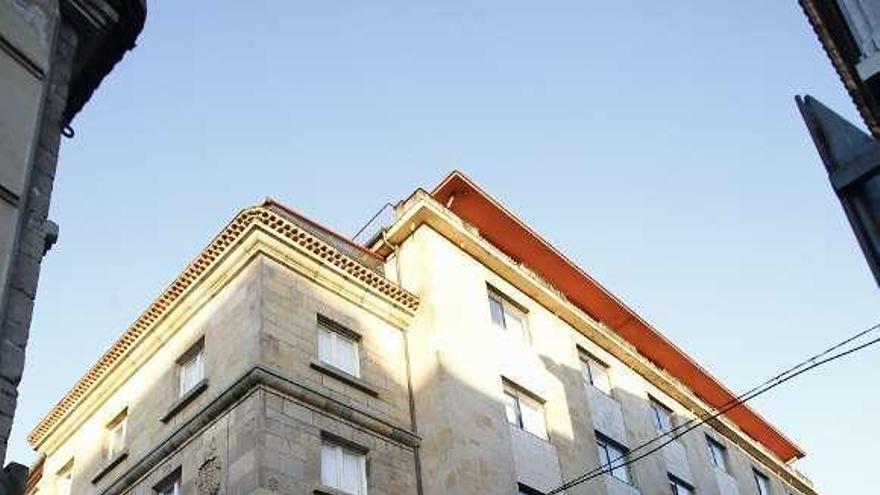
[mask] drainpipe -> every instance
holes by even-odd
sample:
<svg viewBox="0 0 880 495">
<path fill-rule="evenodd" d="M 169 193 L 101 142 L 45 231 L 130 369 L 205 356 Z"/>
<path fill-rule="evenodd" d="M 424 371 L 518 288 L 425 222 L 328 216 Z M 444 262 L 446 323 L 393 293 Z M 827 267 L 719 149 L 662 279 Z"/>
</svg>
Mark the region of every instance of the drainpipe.
<svg viewBox="0 0 880 495">
<path fill-rule="evenodd" d="M 403 336 L 403 354 L 406 361 L 406 386 L 409 398 L 409 409 L 410 427 L 414 435 L 418 437 L 419 433 L 418 421 L 416 421 L 416 407 L 415 398 L 413 394 L 412 379 L 412 366 L 410 365 L 409 350 L 409 340 L 408 331 L 404 329 Z M 394 257 L 394 270 L 397 275 L 397 285 L 403 287 L 403 277 L 400 271 L 400 246 L 396 246 L 388 241 L 388 235 L 386 230 L 382 228 L 382 243 L 391 248 L 392 254 Z M 416 492 L 419 495 L 424 495 L 424 489 L 422 486 L 422 460 L 418 444 L 413 449 L 413 457 L 416 470 Z"/>
<path fill-rule="evenodd" d="M 409 348 L 408 330 L 403 331 L 408 393 L 409 408 L 411 419 L 411 429 L 414 435 L 419 436 L 413 390 L 411 364 Z M 382 242 L 392 249 L 393 255 L 395 259 L 395 269 L 398 286 L 403 287 L 400 265 L 399 246 L 394 245 L 387 240 L 387 233 L 384 228 L 382 231 Z M 414 465 L 416 473 L 416 486 L 418 495 L 423 495 L 423 488 L 422 473 L 420 455 L 420 445 L 414 446 Z"/>
</svg>

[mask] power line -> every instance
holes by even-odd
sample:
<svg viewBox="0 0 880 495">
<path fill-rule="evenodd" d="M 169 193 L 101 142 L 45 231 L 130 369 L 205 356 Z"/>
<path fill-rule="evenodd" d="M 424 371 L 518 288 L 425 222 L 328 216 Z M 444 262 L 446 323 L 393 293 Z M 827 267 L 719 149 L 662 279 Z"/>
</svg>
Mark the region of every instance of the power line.
<svg viewBox="0 0 880 495">
<path fill-rule="evenodd" d="M 746 392 L 734 398 L 714 413 L 698 418 L 690 420 L 634 448 L 623 455 L 618 457 L 571 480 L 548 492 L 547 495 L 554 495 L 621 467 L 625 467 L 658 451 L 663 447 L 685 434 L 779 385 L 817 367 L 845 356 L 880 342 L 880 337 L 825 358 L 819 359 L 841 348 L 880 328 L 880 323 L 877 323 L 787 369 Z M 634 458 L 632 454 L 650 445 L 663 439 L 667 440 Z M 669 435 L 677 430 L 684 430 L 674 435 Z M 621 460 L 625 461 L 617 464 Z"/>
<path fill-rule="evenodd" d="M 840 358 L 874 344 L 880 342 L 880 338 L 878 338 L 820 361 L 816 361 L 814 357 L 784 372 L 779 380 L 772 379 L 764 383 L 771 383 L 766 386 L 760 386 L 752 391 L 742 395 L 739 400 L 733 401 L 714 414 L 708 415 L 695 424 L 691 424 L 698 420 L 690 420 L 684 424 L 637 447 L 626 454 L 611 460 L 606 464 L 590 471 L 572 480 L 549 492 L 548 495 L 555 494 L 621 467 L 627 466 L 658 451 L 663 447 L 692 430 L 730 410 L 797 376 L 823 364 Z M 636 457 L 631 458 L 632 453 L 664 438 L 668 440 Z M 855 340 L 856 336 L 831 348 L 836 349 L 848 342 Z M 668 436 L 670 432 L 682 429 L 685 430 L 674 436 Z M 630 456 L 624 463 L 616 464 L 616 462 Z M 861 335 L 879 327 L 880 325 L 876 325 Z M 805 368 L 802 367 L 813 360 L 814 362 Z M 825 351 L 817 356 L 825 355 L 829 351 Z"/>
</svg>

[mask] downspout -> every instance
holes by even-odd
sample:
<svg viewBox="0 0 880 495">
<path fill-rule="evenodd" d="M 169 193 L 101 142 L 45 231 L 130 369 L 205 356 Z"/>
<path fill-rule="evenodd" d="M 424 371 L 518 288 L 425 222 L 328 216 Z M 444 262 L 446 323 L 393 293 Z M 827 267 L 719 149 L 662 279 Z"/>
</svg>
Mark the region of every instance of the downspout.
<svg viewBox="0 0 880 495">
<path fill-rule="evenodd" d="M 413 434 L 419 438 L 414 398 L 412 380 L 412 374 L 409 347 L 408 330 L 403 331 L 408 393 L 409 408 L 411 420 L 411 429 Z M 395 268 L 397 283 L 400 287 L 403 287 L 399 252 L 399 247 L 390 243 L 387 238 L 387 232 L 384 228 L 382 231 L 382 240 L 384 244 L 391 248 L 395 259 Z M 418 495 L 424 495 L 423 489 L 422 472 L 420 454 L 420 445 L 416 444 L 413 448 L 414 454 L 414 464 L 416 475 L 416 486 Z"/>
</svg>

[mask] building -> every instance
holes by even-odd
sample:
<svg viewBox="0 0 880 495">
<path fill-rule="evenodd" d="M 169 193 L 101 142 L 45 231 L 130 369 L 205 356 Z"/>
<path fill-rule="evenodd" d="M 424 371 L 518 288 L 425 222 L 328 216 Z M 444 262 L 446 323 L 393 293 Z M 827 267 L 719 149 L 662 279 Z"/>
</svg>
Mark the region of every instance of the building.
<svg viewBox="0 0 880 495">
<path fill-rule="evenodd" d="M 238 214 L 35 427 L 27 439 L 40 456 L 27 491 L 43 495 L 92 494 L 151 494 L 498 495 L 545 493 L 591 468 L 612 461 L 646 441 L 727 404 L 734 395 L 663 336 L 461 173 L 454 172 L 430 193 L 419 189 L 394 207 L 394 220 L 361 246 L 271 200 Z M 765 419 L 743 405 L 642 459 L 566 491 L 570 494 L 647 495 L 669 494 L 732 495 L 814 495 L 812 484 L 791 465 L 804 453 Z"/>
<path fill-rule="evenodd" d="M 802 8 L 845 87 L 852 98 L 866 125 L 875 138 L 880 138 L 880 4 L 871 0 L 799 0 Z"/>
<path fill-rule="evenodd" d="M 42 258 L 58 237 L 58 226 L 47 218 L 62 133 L 72 136 L 71 122 L 104 78 L 134 43 L 144 24 L 146 0 L 0 0 L 0 465 L 5 461 L 6 447 L 15 411 L 31 317 Z M 15 472 L 0 476 L 0 493 L 12 492 L 26 474 L 23 466 L 12 466 Z"/>
<path fill-rule="evenodd" d="M 870 133 L 865 133 L 810 96 L 797 97 L 797 102 L 829 177 L 832 188 L 837 195 L 876 281 L 880 286 L 880 157 L 880 71 L 880 2 L 873 0 L 800 0 L 800 4 L 826 53 L 854 103 Z"/>
</svg>

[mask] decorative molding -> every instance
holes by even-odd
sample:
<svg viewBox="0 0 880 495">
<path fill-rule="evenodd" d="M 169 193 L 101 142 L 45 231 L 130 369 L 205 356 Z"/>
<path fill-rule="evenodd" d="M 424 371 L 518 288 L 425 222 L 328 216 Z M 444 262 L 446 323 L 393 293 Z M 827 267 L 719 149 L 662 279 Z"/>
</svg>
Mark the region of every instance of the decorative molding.
<svg viewBox="0 0 880 495">
<path fill-rule="evenodd" d="M 222 466 L 217 453 L 216 441 L 211 437 L 208 450 L 205 454 L 204 460 L 197 470 L 196 486 L 198 495 L 216 495 L 219 493 L 222 481 Z"/>
<path fill-rule="evenodd" d="M 117 495 L 126 492 L 143 477 L 159 466 L 166 458 L 188 442 L 192 437 L 212 424 L 230 409 L 259 389 L 287 396 L 327 415 L 336 416 L 387 440 L 411 449 L 418 447 L 421 439 L 410 431 L 389 423 L 334 399 L 265 368 L 257 366 L 245 373 L 228 388 L 192 415 L 151 450 L 143 455 L 126 470 L 120 474 L 99 495 Z M 210 457 L 210 450 L 205 459 Z"/>
<path fill-rule="evenodd" d="M 365 381 L 338 368 L 329 364 L 316 361 L 312 361 L 309 366 L 315 370 L 338 380 L 363 392 L 374 397 L 378 397 L 379 393 Z"/>
<path fill-rule="evenodd" d="M 0 50 L 8 54 L 11 58 L 19 63 L 24 69 L 38 80 L 43 81 L 46 75 L 44 70 L 33 60 L 2 35 L 0 33 Z"/>
<path fill-rule="evenodd" d="M 126 357 L 153 329 L 195 286 L 199 285 L 246 234 L 256 227 L 268 232 L 285 244 L 293 246 L 312 255 L 321 266 L 330 268 L 344 277 L 367 287 L 376 294 L 376 299 L 382 299 L 396 309 L 412 316 L 419 307 L 419 298 L 348 256 L 282 215 L 264 206 L 256 206 L 243 211 L 235 217 L 101 357 L 98 361 L 53 408 L 32 431 L 28 437 L 29 444 L 36 449 L 46 437 L 114 367 L 118 362 Z"/>
<path fill-rule="evenodd" d="M 202 379 L 172 405 L 169 409 L 160 419 L 161 422 L 166 423 L 190 403 L 207 390 L 208 386 L 208 379 Z"/>
<path fill-rule="evenodd" d="M 92 479 L 91 482 L 92 484 L 96 484 L 117 466 L 125 460 L 129 455 L 127 451 L 123 451 L 116 456 L 110 461 L 102 468 L 98 472 Z"/>
</svg>

